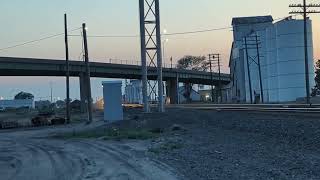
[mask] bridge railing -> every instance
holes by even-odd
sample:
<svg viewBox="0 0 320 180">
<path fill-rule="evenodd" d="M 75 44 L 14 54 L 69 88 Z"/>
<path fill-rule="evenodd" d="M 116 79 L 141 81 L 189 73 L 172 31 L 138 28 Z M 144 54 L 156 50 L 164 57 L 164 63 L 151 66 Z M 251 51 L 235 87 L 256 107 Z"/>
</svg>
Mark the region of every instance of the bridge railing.
<svg viewBox="0 0 320 180">
<path fill-rule="evenodd" d="M 140 66 L 141 65 L 141 61 L 131 60 L 115 59 L 109 59 L 106 63 L 114 64 L 129 65 L 136 65 Z M 163 67 L 166 68 L 177 68 L 178 65 L 176 64 L 167 63 L 163 63 Z M 150 63 L 150 67 L 151 66 L 150 62 L 148 62 L 148 66 Z"/>
<path fill-rule="evenodd" d="M 107 61 L 107 62 L 103 61 L 106 63 L 114 64 L 129 65 L 134 65 L 141 66 L 141 61 L 134 60 L 130 60 L 116 59 L 110 59 L 108 60 Z M 177 69 L 178 65 L 179 64 L 163 63 L 163 68 L 168 68 L 168 69 L 172 68 L 173 69 Z M 147 65 L 152 67 L 152 65 L 149 61 Z M 204 72 L 210 72 L 209 68 Z M 214 73 L 217 73 L 215 70 Z M 222 74 L 224 74 L 223 71 Z"/>
</svg>

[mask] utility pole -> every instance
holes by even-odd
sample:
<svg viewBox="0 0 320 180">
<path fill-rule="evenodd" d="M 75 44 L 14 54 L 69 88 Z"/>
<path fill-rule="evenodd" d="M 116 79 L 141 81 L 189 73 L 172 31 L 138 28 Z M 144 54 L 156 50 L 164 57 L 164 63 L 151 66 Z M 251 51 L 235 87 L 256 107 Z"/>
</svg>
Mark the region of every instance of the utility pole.
<svg viewBox="0 0 320 180">
<path fill-rule="evenodd" d="M 88 51 L 87 34 L 87 30 L 86 25 L 84 22 L 82 25 L 84 49 L 84 53 L 86 69 L 86 77 L 87 93 L 87 97 L 86 99 L 87 103 L 88 115 L 88 119 L 87 123 L 91 123 L 92 121 L 92 99 L 91 90 L 90 73 L 90 69 L 89 58 Z"/>
<path fill-rule="evenodd" d="M 258 39 L 258 35 L 256 33 L 255 37 L 256 45 L 257 56 L 258 62 L 259 78 L 260 86 L 261 98 L 263 104 L 264 102 L 264 93 L 263 86 L 262 77 L 261 68 L 260 53 L 259 43 Z"/>
<path fill-rule="evenodd" d="M 70 116 L 71 118 L 70 111 L 70 80 L 69 63 L 69 55 L 68 38 L 68 33 L 67 18 L 67 14 L 64 14 L 64 18 L 65 36 L 65 43 L 66 67 L 66 122 L 69 123 L 70 123 Z"/>
<path fill-rule="evenodd" d="M 218 74 L 219 78 L 218 83 L 218 87 L 219 91 L 218 89 L 219 94 L 217 92 L 217 103 L 219 99 L 219 95 L 221 99 L 222 101 L 222 91 L 221 72 L 220 55 L 221 54 L 209 54 L 209 61 L 211 77 L 212 85 L 211 83 L 211 88 L 212 102 L 214 102 L 213 98 L 214 94 L 213 83 L 214 85 L 213 76 L 213 66 L 212 62 L 215 62 L 214 66 L 215 65 L 219 66 L 218 67 Z"/>
<path fill-rule="evenodd" d="M 210 71 L 211 85 L 211 101 L 214 102 L 214 97 L 213 99 L 214 95 L 214 89 L 213 74 L 212 64 L 212 60 L 211 57 L 212 59 L 212 54 L 209 54 L 209 59 Z"/>
<path fill-rule="evenodd" d="M 219 91 L 220 99 L 220 103 L 222 103 L 222 88 L 221 75 L 221 71 L 220 58 L 220 54 L 215 55 L 217 56 L 218 65 L 218 69 L 219 83 L 218 82 L 219 86 Z"/>
<path fill-rule="evenodd" d="M 247 55 L 247 63 L 249 66 L 249 72 L 250 70 L 250 62 L 254 62 L 257 66 L 258 67 L 259 79 L 260 90 L 261 102 L 264 103 L 264 94 L 262 76 L 261 65 L 260 46 L 258 45 L 262 44 L 259 42 L 259 37 L 256 32 L 255 35 L 249 35 L 245 37 L 245 47 Z M 248 51 L 250 49 L 255 50 L 256 52 L 255 56 L 250 55 Z M 251 76 L 250 74 L 249 81 L 251 82 Z M 251 94 L 252 92 L 252 83 L 249 84 L 251 84 Z"/>
<path fill-rule="evenodd" d="M 307 24 L 308 18 L 308 14 L 319 14 L 320 12 L 320 11 L 314 10 L 309 9 L 312 8 L 320 8 L 320 4 L 307 4 L 306 0 L 303 0 L 303 4 L 290 4 L 289 7 L 292 8 L 301 8 L 302 10 L 303 11 L 299 10 L 300 11 L 294 10 L 289 13 L 292 14 L 301 14 L 303 15 L 304 23 L 304 39 L 305 57 L 305 72 L 306 90 L 306 102 L 307 104 L 311 104 L 310 89 L 310 82 L 309 67 L 308 40 L 308 29 Z"/>
<path fill-rule="evenodd" d="M 51 80 L 50 82 L 50 100 L 52 104 L 53 102 L 53 84 Z"/>
<path fill-rule="evenodd" d="M 249 58 L 248 49 L 247 41 L 247 37 L 244 37 L 245 45 L 246 55 L 247 65 L 247 69 L 249 84 L 250 100 L 251 104 L 253 104 L 252 89 L 251 79 L 250 70 Z"/>
</svg>

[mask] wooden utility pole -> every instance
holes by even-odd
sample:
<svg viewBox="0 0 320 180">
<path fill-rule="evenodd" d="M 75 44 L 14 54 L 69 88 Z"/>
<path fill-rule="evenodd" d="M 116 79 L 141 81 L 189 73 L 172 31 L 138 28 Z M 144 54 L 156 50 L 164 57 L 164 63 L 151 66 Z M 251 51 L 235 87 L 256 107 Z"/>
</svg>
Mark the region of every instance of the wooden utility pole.
<svg viewBox="0 0 320 180">
<path fill-rule="evenodd" d="M 210 71 L 211 85 L 211 101 L 214 102 L 214 88 L 213 75 L 212 60 L 212 54 L 209 54 L 209 61 Z"/>
<path fill-rule="evenodd" d="M 247 37 L 244 37 L 245 46 L 246 54 L 247 65 L 247 69 L 249 84 L 250 100 L 251 104 L 253 104 L 252 90 L 251 77 L 250 69 L 249 58 L 248 50 Z"/>
<path fill-rule="evenodd" d="M 53 84 L 51 80 L 50 82 L 50 100 L 52 104 L 53 102 Z"/>
<path fill-rule="evenodd" d="M 64 18 L 65 36 L 65 46 L 66 64 L 66 122 L 69 123 L 70 123 L 70 117 L 71 119 L 70 110 L 70 80 L 69 63 L 69 54 L 68 39 L 68 35 L 67 18 L 67 14 L 64 14 Z"/>
<path fill-rule="evenodd" d="M 219 83 L 218 82 L 219 86 L 219 91 L 220 99 L 220 103 L 222 103 L 222 86 L 221 71 L 220 56 L 220 54 L 216 54 L 216 56 L 215 56 L 217 59 L 218 65 L 218 69 Z"/>
<path fill-rule="evenodd" d="M 262 43 L 259 41 L 259 37 L 257 33 L 254 34 L 256 35 L 249 35 L 245 37 L 245 40 L 244 45 L 246 50 L 247 58 L 247 63 L 249 66 L 247 66 L 249 70 L 248 76 L 250 76 L 249 79 L 249 81 L 251 88 L 250 87 L 251 91 L 250 93 L 252 96 L 252 83 L 251 78 L 250 67 L 251 62 L 252 62 L 257 65 L 258 68 L 259 78 L 260 92 L 261 102 L 264 103 L 264 94 L 262 76 L 261 65 L 260 46 L 258 46 Z M 249 49 L 255 50 L 256 52 L 255 56 L 253 56 L 253 53 L 249 53 Z"/>
<path fill-rule="evenodd" d="M 255 35 L 256 47 L 257 54 L 258 64 L 257 62 L 258 66 L 259 76 L 260 87 L 261 99 L 262 103 L 264 103 L 264 94 L 263 85 L 262 76 L 261 67 L 260 52 L 259 43 L 258 36 L 257 34 Z"/>
<path fill-rule="evenodd" d="M 311 104 L 310 90 L 310 83 L 309 64 L 308 43 L 308 29 L 307 24 L 308 18 L 308 14 L 319 14 L 320 12 L 320 11 L 310 9 L 313 8 L 320 8 L 320 4 L 307 4 L 306 0 L 303 0 L 303 4 L 290 4 L 289 7 L 294 8 L 301 8 L 301 10 L 294 10 L 289 13 L 292 14 L 299 14 L 303 15 L 304 23 L 304 39 L 305 57 L 305 72 L 306 90 L 306 102 L 307 104 Z"/>
<path fill-rule="evenodd" d="M 222 101 L 222 90 L 221 73 L 221 69 L 220 58 L 220 54 L 209 54 L 209 61 L 211 77 L 212 85 L 211 83 L 211 88 L 212 102 L 214 102 L 213 98 L 214 94 L 214 90 L 213 85 L 214 85 L 213 74 L 213 66 L 212 62 L 216 63 L 213 65 L 217 65 L 218 67 L 218 77 L 219 75 L 218 85 L 219 93 L 216 93 L 217 101 L 217 103 L 220 95 Z"/>
<path fill-rule="evenodd" d="M 87 37 L 87 33 L 86 24 L 84 23 L 82 24 L 84 47 L 84 53 L 86 69 L 86 83 L 85 83 L 87 86 L 87 97 L 86 99 L 87 103 L 88 115 L 88 119 L 87 123 L 91 123 L 92 121 L 92 99 L 91 90 L 90 73 L 90 68 L 89 59 L 88 50 Z"/>
</svg>

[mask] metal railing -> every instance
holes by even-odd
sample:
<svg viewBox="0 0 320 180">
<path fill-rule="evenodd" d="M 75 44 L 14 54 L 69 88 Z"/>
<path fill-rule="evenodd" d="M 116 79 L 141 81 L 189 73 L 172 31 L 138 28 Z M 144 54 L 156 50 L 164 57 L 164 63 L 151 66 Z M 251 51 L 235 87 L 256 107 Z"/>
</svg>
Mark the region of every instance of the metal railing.
<svg viewBox="0 0 320 180">
<path fill-rule="evenodd" d="M 134 65 L 141 66 L 141 61 L 131 60 L 115 59 L 109 59 L 106 63 L 114 64 L 129 65 Z M 171 68 L 176 69 L 178 66 L 178 64 L 164 63 L 163 64 L 163 68 Z M 149 61 L 148 63 L 150 63 Z"/>
<path fill-rule="evenodd" d="M 112 64 L 129 65 L 134 65 L 141 66 L 141 61 L 134 60 L 130 60 L 116 59 L 108 59 L 108 60 L 103 62 Z M 164 63 L 163 64 L 163 68 L 168 68 L 168 69 L 172 68 L 173 69 L 178 69 L 178 64 Z M 208 69 L 204 71 L 198 71 L 201 72 L 210 72 L 210 70 Z M 221 74 L 224 76 L 224 73 Z M 149 62 L 148 62 L 146 63 L 151 63 Z M 216 71 L 215 73 L 217 73 Z"/>
</svg>

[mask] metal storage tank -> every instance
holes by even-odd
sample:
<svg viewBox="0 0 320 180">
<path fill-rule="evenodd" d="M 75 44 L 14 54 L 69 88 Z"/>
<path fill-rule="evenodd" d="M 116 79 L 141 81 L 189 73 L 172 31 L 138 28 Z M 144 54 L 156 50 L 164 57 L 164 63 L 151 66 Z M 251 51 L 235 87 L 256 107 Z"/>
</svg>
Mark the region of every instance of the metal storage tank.
<svg viewBox="0 0 320 180">
<path fill-rule="evenodd" d="M 264 30 L 262 31 L 258 31 L 259 40 L 261 44 L 259 46 L 260 59 L 261 69 L 262 83 L 263 87 L 264 99 L 265 102 L 268 102 L 268 84 L 267 77 L 268 79 L 267 58 L 267 50 L 266 45 L 267 47 L 266 40 L 266 31 Z M 259 91 L 260 89 L 260 84 L 259 86 Z M 260 95 L 260 92 L 259 93 Z"/>
<path fill-rule="evenodd" d="M 305 87 L 305 70 L 304 45 L 304 41 L 303 20 L 283 20 L 275 23 L 276 31 L 277 63 L 279 86 L 278 90 L 279 92 L 279 102 L 295 101 L 297 98 L 306 96 Z M 314 72 L 312 71 L 313 67 L 313 50 L 312 33 L 311 20 L 308 20 L 307 26 L 309 30 L 308 33 L 308 46 L 310 74 L 310 78 L 311 88 L 315 84 L 311 82 L 313 82 Z"/>
<path fill-rule="evenodd" d="M 276 34 L 275 27 L 273 26 L 266 29 L 266 45 L 267 51 L 266 56 L 267 66 L 267 70 L 268 76 L 267 74 L 268 88 L 267 93 L 269 97 L 268 98 L 269 102 L 278 102 L 279 100 L 278 87 L 278 74 L 277 57 L 277 53 Z"/>
</svg>

